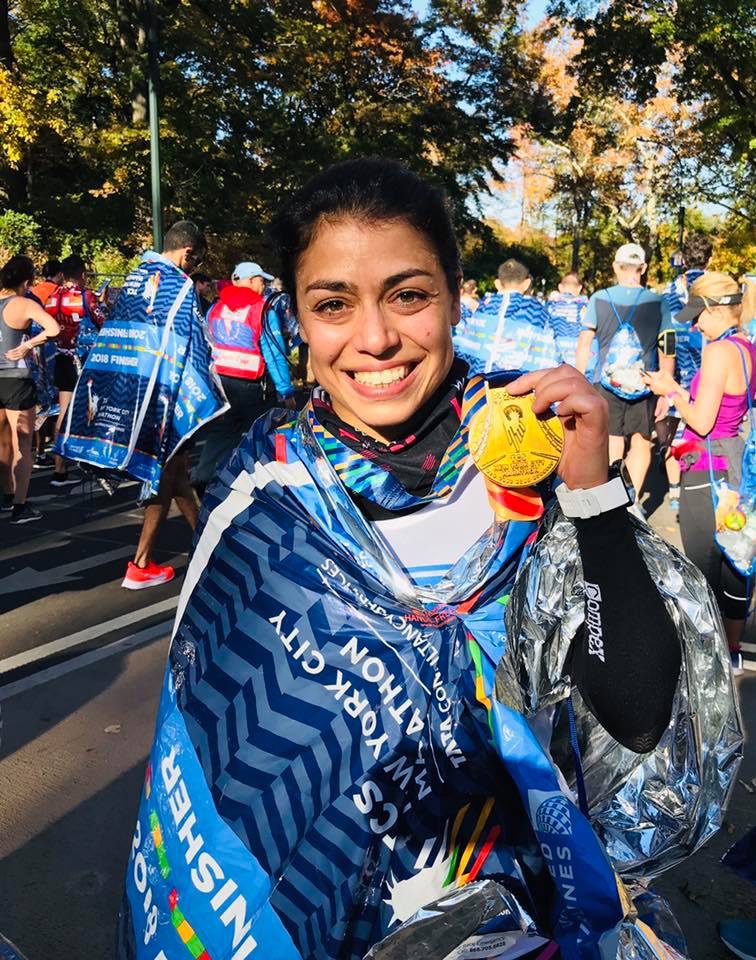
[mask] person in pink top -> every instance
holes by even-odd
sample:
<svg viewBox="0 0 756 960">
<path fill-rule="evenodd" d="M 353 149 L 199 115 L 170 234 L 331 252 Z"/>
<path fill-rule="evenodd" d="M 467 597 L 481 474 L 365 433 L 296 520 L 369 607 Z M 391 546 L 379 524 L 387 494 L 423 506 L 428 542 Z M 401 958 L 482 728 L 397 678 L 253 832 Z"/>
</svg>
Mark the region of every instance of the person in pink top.
<svg viewBox="0 0 756 960">
<path fill-rule="evenodd" d="M 743 297 L 739 285 L 726 273 L 706 272 L 691 285 L 689 302 L 676 319 L 698 325 L 705 342 L 700 370 L 694 377 L 689 391 L 680 386 L 668 372 L 647 373 L 645 379 L 655 394 L 667 397 L 673 402 L 687 426 L 676 454 L 681 458 L 682 474 L 679 517 L 683 544 L 686 554 L 701 569 L 715 594 L 723 616 L 735 672 L 742 672 L 743 665 L 756 671 L 756 650 L 742 644 L 745 621 L 750 602 L 749 583 L 729 563 L 715 541 L 715 519 L 709 469 L 711 465 L 715 480 L 726 478 L 731 468 L 738 472 L 743 449 L 741 427 L 749 407 L 747 390 L 756 396 L 756 346 L 750 343 L 740 325 Z M 711 464 L 709 457 L 707 439 L 711 441 Z"/>
</svg>

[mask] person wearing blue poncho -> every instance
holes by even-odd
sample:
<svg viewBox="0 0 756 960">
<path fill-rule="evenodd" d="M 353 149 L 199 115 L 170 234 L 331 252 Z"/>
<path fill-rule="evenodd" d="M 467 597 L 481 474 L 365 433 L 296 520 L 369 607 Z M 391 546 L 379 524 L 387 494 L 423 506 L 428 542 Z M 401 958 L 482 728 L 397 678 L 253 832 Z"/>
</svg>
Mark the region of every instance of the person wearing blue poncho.
<svg viewBox="0 0 756 960">
<path fill-rule="evenodd" d="M 669 959 L 665 945 L 634 915 L 615 870 L 630 878 L 648 875 L 698 846 L 715 829 L 737 766 L 742 737 L 716 610 L 700 575 L 625 509 L 630 497 L 621 472 L 607 470 L 607 407 L 584 378 L 568 366 L 527 374 L 472 375 L 453 349 L 451 330 L 459 318 L 459 254 L 443 194 L 396 162 L 352 160 L 319 174 L 291 199 L 272 232 L 318 385 L 299 416 L 277 410 L 258 420 L 208 492 L 180 602 L 119 917 L 117 957 L 163 960 L 192 956 L 241 960 L 258 955 L 284 960 L 397 960 L 470 956 L 578 960 Z M 503 396 L 536 419 L 556 407 L 564 435 L 557 488 L 505 488 L 478 469 L 472 436 Z M 536 453 L 521 445 L 524 466 Z"/>
<path fill-rule="evenodd" d="M 651 459 L 651 442 L 655 422 L 667 415 L 669 404 L 665 398 L 654 399 L 643 379 L 643 372 L 659 369 L 674 371 L 674 355 L 669 355 L 659 348 L 659 336 L 671 327 L 671 320 L 666 300 L 642 284 L 647 270 L 646 253 L 640 245 L 628 242 L 617 249 L 612 266 L 617 281 L 615 285 L 593 292 L 582 320 L 583 329 L 579 336 L 575 365 L 582 372 L 586 372 L 594 339 L 598 341 L 597 388 L 609 405 L 609 459 L 625 458 L 637 496 L 640 500 Z"/>
<path fill-rule="evenodd" d="M 711 259 L 713 249 L 710 239 L 705 234 L 692 234 L 685 239 L 682 251 L 685 270 L 666 286 L 663 294 L 671 315 L 671 328 L 674 332 L 675 379 L 688 390 L 694 377 L 700 368 L 703 345 L 702 337 L 696 326 L 678 320 L 678 315 L 688 303 L 690 286 L 705 272 Z M 669 503 L 673 510 L 679 509 L 680 489 L 680 468 L 675 458 L 668 453 L 664 461 L 669 484 Z M 669 413 L 675 417 L 677 412 L 673 406 Z"/>
<path fill-rule="evenodd" d="M 500 265 L 495 283 L 497 292 L 486 297 L 474 312 L 464 308 L 461 321 L 454 332 L 454 343 L 457 354 L 466 360 L 472 373 L 487 373 L 500 368 L 504 361 L 511 368 L 529 371 L 549 368 L 557 363 L 557 348 L 547 311 L 541 301 L 531 295 L 533 280 L 528 268 L 517 260 L 509 259 Z"/>
<path fill-rule="evenodd" d="M 78 381 L 54 452 L 102 470 L 123 472 L 143 481 L 144 521 L 133 562 L 129 562 L 122 586 L 128 589 L 144 589 L 173 579 L 173 567 L 154 563 L 151 554 L 161 525 L 174 501 L 193 530 L 199 513 L 196 498 L 190 483 L 188 459 L 189 442 L 198 429 L 229 409 L 219 382 L 211 369 L 211 354 L 202 323 L 194 284 L 188 273 L 201 262 L 208 247 L 203 233 L 190 221 L 178 221 L 165 233 L 162 253 L 147 250 L 138 266 L 128 274 L 110 317 L 95 341 Z"/>
<path fill-rule="evenodd" d="M 556 341 L 560 360 L 575 366 L 578 337 L 582 328 L 582 319 L 589 299 L 583 293 L 582 281 L 576 273 L 568 273 L 562 277 L 555 292 L 551 294 L 545 306 Z M 593 356 L 586 370 L 586 375 L 590 379 L 595 360 Z"/>
</svg>

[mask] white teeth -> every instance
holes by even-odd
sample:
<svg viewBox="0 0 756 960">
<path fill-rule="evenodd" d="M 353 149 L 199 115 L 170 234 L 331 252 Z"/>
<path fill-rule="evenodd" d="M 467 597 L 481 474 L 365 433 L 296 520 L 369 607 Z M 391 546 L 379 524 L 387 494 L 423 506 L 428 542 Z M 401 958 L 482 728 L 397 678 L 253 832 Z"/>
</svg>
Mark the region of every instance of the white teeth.
<svg viewBox="0 0 756 960">
<path fill-rule="evenodd" d="M 387 385 L 405 378 L 410 374 L 410 367 L 406 365 L 380 371 L 356 371 L 353 375 L 355 380 L 364 385 L 374 386 Z"/>
</svg>

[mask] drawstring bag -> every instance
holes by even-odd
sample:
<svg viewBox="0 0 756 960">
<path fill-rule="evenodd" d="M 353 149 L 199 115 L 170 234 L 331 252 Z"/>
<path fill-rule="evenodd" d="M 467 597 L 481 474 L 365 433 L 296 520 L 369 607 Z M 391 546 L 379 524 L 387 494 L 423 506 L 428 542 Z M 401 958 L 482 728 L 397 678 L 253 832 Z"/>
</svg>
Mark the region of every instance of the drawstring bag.
<svg viewBox="0 0 756 960">
<path fill-rule="evenodd" d="M 737 472 L 737 461 L 728 472 L 728 477 L 716 481 L 712 465 L 712 441 L 707 437 L 707 444 L 712 501 L 715 513 L 715 541 L 733 567 L 745 577 L 751 577 L 756 571 L 756 433 L 751 384 L 743 351 L 736 342 L 741 359 L 746 386 L 749 432 L 742 449 L 739 479 Z"/>
<path fill-rule="evenodd" d="M 644 351 L 637 334 L 631 323 L 643 290 L 639 288 L 637 296 L 628 313 L 627 317 L 623 320 L 609 295 L 608 299 L 617 320 L 619 327 L 612 339 L 600 375 L 600 385 L 624 400 L 635 400 L 649 395 L 651 391 L 642 378 L 644 363 Z"/>
</svg>

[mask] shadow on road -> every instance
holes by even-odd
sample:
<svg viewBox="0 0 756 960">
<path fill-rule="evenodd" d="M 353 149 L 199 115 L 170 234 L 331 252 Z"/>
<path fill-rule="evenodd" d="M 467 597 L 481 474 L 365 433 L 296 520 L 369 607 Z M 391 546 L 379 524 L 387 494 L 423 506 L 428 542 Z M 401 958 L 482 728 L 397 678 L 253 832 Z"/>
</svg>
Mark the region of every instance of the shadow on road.
<svg viewBox="0 0 756 960">
<path fill-rule="evenodd" d="M 654 444 L 652 460 L 645 482 L 642 495 L 642 505 L 647 518 L 650 519 L 663 503 L 668 490 L 668 483 L 664 466 L 661 461 L 658 451 L 658 447 Z"/>
<path fill-rule="evenodd" d="M 124 657 L 109 657 L 94 665 L 90 672 L 96 680 L 85 685 L 74 681 L 66 682 L 66 677 L 41 684 L 29 691 L 0 702 L 3 722 L 0 741 L 0 762 L 4 761 L 28 744 L 52 730 L 85 705 L 110 688 L 124 671 Z"/>
<path fill-rule="evenodd" d="M 3 879 L 0 889 L 0 912 L 4 934 L 14 941 L 30 960 L 49 960 L 54 957 L 67 957 L 91 960 L 110 960 L 113 956 L 116 921 L 144 773 L 144 763 L 140 762 L 115 780 L 107 787 L 0 862 Z"/>
<path fill-rule="evenodd" d="M 21 606 L 42 600 L 50 596 L 84 589 L 93 590 L 123 577 L 127 562 L 132 557 L 141 529 L 141 520 L 120 517 L 116 525 L 90 533 L 72 532 L 64 547 L 41 543 L 36 548 L 26 549 L 17 557 L 13 557 L 13 547 L 9 545 L 0 566 L 0 614 L 16 610 Z M 191 530 L 182 517 L 171 517 L 163 523 L 154 555 L 158 562 L 187 551 L 191 541 Z M 59 537 L 63 531 L 46 531 L 47 538 Z"/>
</svg>

